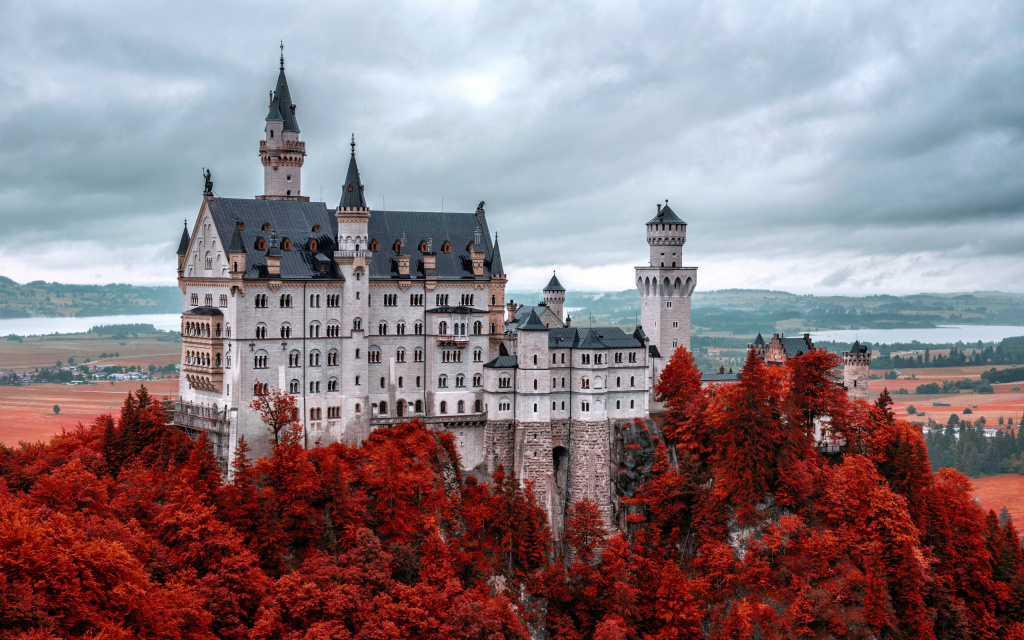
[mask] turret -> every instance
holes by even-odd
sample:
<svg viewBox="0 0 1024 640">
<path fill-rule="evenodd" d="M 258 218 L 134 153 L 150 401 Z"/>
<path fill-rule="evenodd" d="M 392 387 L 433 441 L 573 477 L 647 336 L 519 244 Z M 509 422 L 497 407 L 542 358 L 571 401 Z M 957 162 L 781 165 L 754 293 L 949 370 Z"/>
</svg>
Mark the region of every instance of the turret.
<svg viewBox="0 0 1024 640">
<path fill-rule="evenodd" d="M 566 290 L 560 283 L 557 278 L 555 272 L 543 290 L 543 300 L 546 306 L 551 309 L 555 316 L 561 322 L 563 317 L 562 313 L 565 299 Z"/>
<path fill-rule="evenodd" d="M 862 345 L 856 340 L 849 351 L 843 352 L 844 372 L 844 384 L 849 398 L 853 400 L 859 399 L 867 401 L 869 388 L 869 367 L 871 359 L 871 352 L 867 345 Z"/>
<path fill-rule="evenodd" d="M 183 276 L 185 267 L 186 259 L 190 242 L 190 238 L 187 228 L 187 219 L 179 242 L 177 250 L 177 255 L 178 259 L 177 266 L 177 272 L 179 278 Z"/>
<path fill-rule="evenodd" d="M 231 279 L 242 279 L 246 271 L 246 254 L 241 234 L 242 224 L 240 221 L 236 221 L 236 225 L 227 249 L 227 252 L 230 266 L 229 273 Z"/>
<path fill-rule="evenodd" d="M 283 200 L 284 199 L 308 201 L 310 198 L 301 196 L 301 169 L 304 163 L 305 151 L 304 142 L 299 140 L 299 128 L 296 116 L 296 106 L 292 103 L 284 70 L 283 49 L 282 43 L 279 76 L 276 88 L 270 95 L 268 114 L 266 118 L 265 139 L 260 142 L 260 151 L 261 161 L 264 167 L 264 194 L 257 199 Z"/>
</svg>

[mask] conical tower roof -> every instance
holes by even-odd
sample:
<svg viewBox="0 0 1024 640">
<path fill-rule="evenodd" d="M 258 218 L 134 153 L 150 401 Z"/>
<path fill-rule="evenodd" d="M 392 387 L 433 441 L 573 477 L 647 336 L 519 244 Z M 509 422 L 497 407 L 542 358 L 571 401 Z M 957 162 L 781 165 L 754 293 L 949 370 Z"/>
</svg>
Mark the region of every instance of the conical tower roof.
<svg viewBox="0 0 1024 640">
<path fill-rule="evenodd" d="M 367 208 L 354 151 L 355 147 L 354 134 L 353 135 L 351 145 L 351 155 L 347 175 L 343 187 L 343 191 L 339 205 L 340 208 L 346 208 L 365 209 Z"/>
<path fill-rule="evenodd" d="M 498 237 L 496 232 L 492 253 L 490 269 L 492 275 L 504 274 L 498 242 Z"/>
<path fill-rule="evenodd" d="M 530 314 L 527 318 L 526 322 L 517 328 L 522 331 L 547 331 L 549 328 L 542 323 L 536 313 L 536 309 L 531 309 Z"/>
<path fill-rule="evenodd" d="M 245 251 L 240 228 L 238 224 L 236 224 L 232 237 L 227 250 L 230 253 L 244 253 Z"/>
<path fill-rule="evenodd" d="M 295 114 L 295 106 L 291 100 L 284 68 L 283 49 L 282 45 L 279 76 L 266 120 L 284 120 L 283 130 L 296 132 L 300 131 Z"/>
<path fill-rule="evenodd" d="M 557 278 L 555 274 L 553 273 L 552 277 L 547 285 L 545 286 L 544 291 L 565 291 L 565 289 L 560 283 Z"/>
<path fill-rule="evenodd" d="M 187 221 L 186 221 L 177 251 L 178 254 L 183 254 L 187 253 L 190 239 L 187 227 Z"/>
<path fill-rule="evenodd" d="M 758 333 L 755 339 L 753 344 L 757 346 L 761 346 L 765 345 L 765 341 L 762 336 L 761 333 Z"/>
</svg>

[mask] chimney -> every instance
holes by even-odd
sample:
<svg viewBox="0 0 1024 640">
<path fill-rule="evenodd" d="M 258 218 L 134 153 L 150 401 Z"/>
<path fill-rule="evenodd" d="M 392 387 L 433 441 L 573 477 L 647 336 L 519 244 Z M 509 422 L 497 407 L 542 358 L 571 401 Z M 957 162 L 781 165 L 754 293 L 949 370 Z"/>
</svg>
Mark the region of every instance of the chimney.
<svg viewBox="0 0 1024 640">
<path fill-rule="evenodd" d="M 436 279 L 436 252 L 432 252 L 432 239 L 428 239 L 427 252 L 422 252 L 423 264 L 424 276 L 431 279 Z"/>
<path fill-rule="evenodd" d="M 398 268 L 398 275 L 403 278 L 408 278 L 410 274 L 410 256 L 409 252 L 406 248 L 406 236 L 403 232 L 398 248 L 398 251 L 396 257 Z M 406 250 L 404 254 L 402 252 L 404 248 Z"/>
<path fill-rule="evenodd" d="M 477 225 L 474 235 L 474 242 L 472 246 L 471 256 L 474 276 L 481 279 L 484 275 L 484 260 L 486 255 L 483 249 L 481 227 Z"/>
<path fill-rule="evenodd" d="M 280 270 L 281 252 L 278 246 L 278 236 L 276 231 L 272 231 L 270 237 L 270 245 L 266 252 L 267 270 L 269 276 L 276 277 L 280 277 Z"/>
<path fill-rule="evenodd" d="M 516 305 L 513 300 L 509 300 L 506 306 L 507 314 L 507 322 L 513 322 L 515 319 Z"/>
<path fill-rule="evenodd" d="M 657 204 L 657 215 L 660 216 L 661 214 L 661 203 Z"/>
</svg>

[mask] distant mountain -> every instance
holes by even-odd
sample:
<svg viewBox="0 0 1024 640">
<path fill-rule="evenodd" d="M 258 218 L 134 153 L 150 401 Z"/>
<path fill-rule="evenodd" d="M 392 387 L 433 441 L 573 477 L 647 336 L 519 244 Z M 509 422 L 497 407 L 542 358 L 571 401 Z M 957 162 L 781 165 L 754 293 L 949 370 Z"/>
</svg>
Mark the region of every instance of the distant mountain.
<svg viewBox="0 0 1024 640">
<path fill-rule="evenodd" d="M 175 286 L 138 286 L 125 284 L 85 285 L 64 284 L 35 281 L 25 284 L 20 284 L 4 276 L 0 276 L 0 318 L 51 317 L 154 314 L 159 313 L 179 313 L 181 308 L 181 291 Z"/>
</svg>

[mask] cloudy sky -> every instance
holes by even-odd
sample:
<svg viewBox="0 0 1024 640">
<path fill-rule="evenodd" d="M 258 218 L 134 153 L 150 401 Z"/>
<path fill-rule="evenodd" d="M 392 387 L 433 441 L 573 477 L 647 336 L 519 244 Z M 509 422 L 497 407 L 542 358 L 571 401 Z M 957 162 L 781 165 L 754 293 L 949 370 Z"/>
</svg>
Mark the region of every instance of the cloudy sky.
<svg viewBox="0 0 1024 640">
<path fill-rule="evenodd" d="M 0 274 L 22 281 L 173 283 L 176 244 L 184 218 L 193 223 L 201 201 L 201 167 L 211 167 L 218 195 L 247 198 L 263 191 L 258 146 L 283 38 L 288 78 L 308 154 L 303 177 L 305 195 L 336 205 L 348 155 L 348 137 L 353 132 L 370 206 L 417 210 L 460 210 L 486 199 L 490 227 L 498 231 L 512 290 L 540 287 L 555 267 L 563 283 L 574 289 L 626 289 L 646 252 L 643 224 L 664 199 L 689 224 L 686 251 L 704 289 L 754 287 L 817 293 L 1024 290 L 1024 3 L 976 0 L 817 2 L 475 2 L 471 0 L 402 2 L 19 2 L 0 0 L 5 35 L 0 42 L 0 221 Z"/>
</svg>

